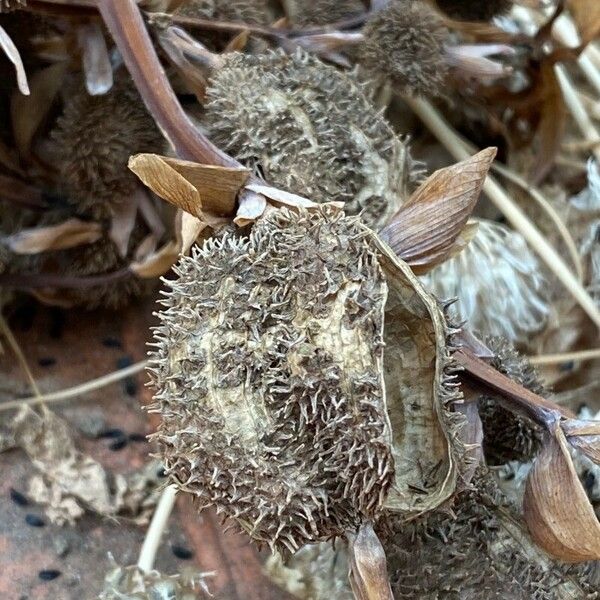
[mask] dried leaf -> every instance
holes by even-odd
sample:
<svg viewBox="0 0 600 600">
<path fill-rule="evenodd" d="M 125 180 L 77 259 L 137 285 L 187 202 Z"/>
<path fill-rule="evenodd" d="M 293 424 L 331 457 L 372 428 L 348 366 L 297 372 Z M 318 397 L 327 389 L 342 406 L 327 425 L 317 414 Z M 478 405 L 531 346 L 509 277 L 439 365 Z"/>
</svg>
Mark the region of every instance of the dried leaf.
<svg viewBox="0 0 600 600">
<path fill-rule="evenodd" d="M 435 172 L 421 185 L 393 217 L 380 234 L 401 259 L 408 263 L 419 275 L 447 259 L 466 224 L 477 202 L 487 173 L 496 154 L 496 148 L 488 148 L 466 160 Z"/>
<path fill-rule="evenodd" d="M 240 195 L 240 199 L 234 222 L 237 226 L 242 227 L 254 222 L 257 219 L 264 213 L 267 206 L 266 198 L 261 194 L 259 194 L 246 188 Z"/>
<path fill-rule="evenodd" d="M 85 76 L 86 88 L 91 96 L 106 94 L 112 88 L 113 82 L 113 73 L 107 46 L 102 30 L 99 23 L 93 22 L 80 25 L 77 29 L 77 38 L 83 54 L 83 68 Z"/>
<path fill-rule="evenodd" d="M 20 94 L 13 95 L 11 102 L 11 117 L 15 142 L 21 156 L 29 156 L 33 137 L 51 109 L 55 98 L 62 86 L 68 63 L 57 63 L 35 73 L 32 77 L 30 83 L 31 93 L 28 97 Z"/>
<path fill-rule="evenodd" d="M 600 2 L 597 0 L 567 0 L 567 5 L 579 30 L 579 34 L 584 45 L 593 40 L 596 36 L 600 34 Z"/>
<path fill-rule="evenodd" d="M 249 176 L 249 170 L 242 168 L 234 168 L 204 165 L 192 162 L 160 156 L 155 154 L 139 154 L 130 158 L 129 167 L 141 180 L 145 185 L 162 198 L 210 225 L 226 216 L 234 216 L 237 195 Z"/>
<path fill-rule="evenodd" d="M 370 522 L 361 525 L 356 536 L 350 539 L 350 581 L 357 600 L 393 600 L 387 568 L 385 551 Z"/>
<path fill-rule="evenodd" d="M 176 240 L 168 242 L 157 251 L 149 255 L 143 261 L 135 262 L 130 265 L 130 270 L 134 272 L 137 276 L 144 278 L 155 278 L 167 272 L 178 259 L 183 254 L 187 253 L 201 232 L 207 225 L 206 223 L 184 211 L 179 210 L 175 221 L 175 226 Z"/>
<path fill-rule="evenodd" d="M 25 95 L 29 95 L 30 91 L 25 70 L 19 51 L 8 34 L 0 24 L 0 46 L 10 61 L 15 67 L 18 88 L 21 94 Z"/>
<path fill-rule="evenodd" d="M 561 145 L 566 119 L 566 110 L 562 91 L 553 66 L 549 61 L 543 61 L 540 67 L 540 96 L 536 104 L 539 108 L 539 121 L 536 133 L 538 149 L 537 158 L 531 172 L 531 179 L 534 184 L 539 183 L 548 173 L 552 167 Z"/>
<path fill-rule="evenodd" d="M 102 236 L 102 227 L 99 223 L 82 221 L 76 218 L 71 218 L 61 224 L 27 229 L 22 230 L 15 234 L 4 238 L 3 242 L 10 250 L 18 254 L 35 254 L 46 251 L 64 249 L 95 242 Z"/>
<path fill-rule="evenodd" d="M 524 516 L 532 537 L 537 544 L 553 557 L 566 562 L 580 562 L 600 559 L 600 525 L 577 474 L 570 455 L 568 445 L 561 428 L 557 425 L 554 436 L 549 434 L 542 450 L 536 459 L 528 477 L 523 502 Z"/>
<path fill-rule="evenodd" d="M 582 453 L 595 463 L 600 465 L 600 421 L 585 421 L 574 419 L 569 419 L 560 424 L 567 440 L 574 448 Z"/>
<path fill-rule="evenodd" d="M 251 183 L 245 186 L 245 189 L 255 192 L 264 196 L 276 206 L 299 207 L 310 208 L 318 205 L 314 202 L 301 196 L 266 185 L 254 183 Z M 343 208 L 343 203 L 335 202 L 331 205 L 334 205 Z"/>
</svg>

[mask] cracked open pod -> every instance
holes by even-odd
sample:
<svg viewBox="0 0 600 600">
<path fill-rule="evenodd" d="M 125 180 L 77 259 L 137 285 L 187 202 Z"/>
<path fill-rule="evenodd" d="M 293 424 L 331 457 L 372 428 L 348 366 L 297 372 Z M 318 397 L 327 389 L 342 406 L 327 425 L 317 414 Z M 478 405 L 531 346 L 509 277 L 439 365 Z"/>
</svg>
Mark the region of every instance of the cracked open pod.
<svg viewBox="0 0 600 600">
<path fill-rule="evenodd" d="M 461 422 L 452 405 L 461 396 L 452 377 L 448 343 L 449 329 L 436 299 L 427 293 L 409 268 L 357 217 L 349 217 L 333 204 L 307 209 L 271 209 L 255 223 L 248 238 L 229 233 L 209 241 L 178 263 L 174 280 L 168 282 L 155 340 L 151 371 L 157 392 L 155 409 L 163 419 L 156 434 L 170 479 L 183 490 L 235 520 L 251 537 L 276 549 L 294 551 L 304 544 L 351 534 L 385 507 L 413 516 L 436 507 L 455 492 L 461 449 L 455 433 Z"/>
</svg>

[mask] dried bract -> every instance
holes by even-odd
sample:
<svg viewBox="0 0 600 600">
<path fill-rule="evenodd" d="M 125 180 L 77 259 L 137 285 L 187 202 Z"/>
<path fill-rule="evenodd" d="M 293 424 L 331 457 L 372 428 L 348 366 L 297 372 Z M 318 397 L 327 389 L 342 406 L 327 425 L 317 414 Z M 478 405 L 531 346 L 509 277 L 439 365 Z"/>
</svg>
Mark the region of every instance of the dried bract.
<svg viewBox="0 0 600 600">
<path fill-rule="evenodd" d="M 106 95 L 90 96 L 82 85 L 67 99 L 62 116 L 58 120 L 52 135 L 57 145 L 58 164 L 63 184 L 72 202 L 76 204 L 79 212 L 88 213 L 94 217 L 103 218 L 110 216 L 110 206 L 128 200 L 138 185 L 137 177 L 127 169 L 128 158 L 133 154 L 141 152 L 159 152 L 165 143 L 153 119 L 147 112 L 129 77 L 123 73 L 119 73 L 111 90 Z"/>
<path fill-rule="evenodd" d="M 294 25 L 301 27 L 315 26 L 324 25 L 337 22 L 361 14 L 365 12 L 365 6 L 361 0 L 287 0 L 286 5 L 288 17 Z"/>
<path fill-rule="evenodd" d="M 415 171 L 405 142 L 396 136 L 389 125 L 368 99 L 361 85 L 353 75 L 343 73 L 313 57 L 299 51 L 291 55 L 273 52 L 259 56 L 232 54 L 225 57 L 223 66 L 212 77 L 208 91 L 207 123 L 213 141 L 246 165 L 260 172 L 270 183 L 317 202 L 344 201 L 347 214 L 361 213 L 365 224 L 376 229 L 380 228 L 402 203 Z"/>
<path fill-rule="evenodd" d="M 508 12 L 512 6 L 511 0 L 435 0 L 439 8 L 449 16 L 455 19 L 467 21 L 489 21 L 495 16 Z"/>
<path fill-rule="evenodd" d="M 505 226 L 494 222 L 481 220 L 476 234 L 466 248 L 457 256 L 447 261 L 432 271 L 424 278 L 425 284 L 436 296 L 443 299 L 458 298 L 453 314 L 460 320 L 466 320 L 466 328 L 484 335 L 502 336 L 517 346 L 526 347 L 533 335 L 544 328 L 551 310 L 548 295 L 548 283 L 536 258 L 521 235 Z"/>
<path fill-rule="evenodd" d="M 393 0 L 387 7 L 375 13 L 363 28 L 365 38 L 360 55 L 360 61 L 367 69 L 375 74 L 382 74 L 389 78 L 395 86 L 405 93 L 416 95 L 439 95 L 444 87 L 444 82 L 448 67 L 444 59 L 444 42 L 448 36 L 448 32 L 437 14 L 426 3 L 415 0 Z"/>
</svg>

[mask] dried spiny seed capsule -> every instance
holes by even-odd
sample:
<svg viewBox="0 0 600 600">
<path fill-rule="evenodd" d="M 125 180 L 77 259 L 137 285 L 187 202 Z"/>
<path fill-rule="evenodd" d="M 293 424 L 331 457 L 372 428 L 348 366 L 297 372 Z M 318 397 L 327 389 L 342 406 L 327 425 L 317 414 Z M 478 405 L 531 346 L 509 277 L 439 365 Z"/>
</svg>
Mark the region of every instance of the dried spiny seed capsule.
<svg viewBox="0 0 600 600">
<path fill-rule="evenodd" d="M 298 50 L 293 56 L 274 52 L 259 56 L 251 56 L 233 53 L 225 57 L 223 66 L 214 73 L 208 91 L 207 123 L 214 142 L 250 167 L 262 172 L 268 181 L 291 192 L 307 197 L 317 202 L 344 201 L 347 214 L 361 213 L 365 223 L 375 229 L 383 225 L 405 199 L 410 182 L 415 178 L 415 169 L 404 141 L 398 138 L 385 120 L 365 95 L 362 87 L 352 75 L 345 74 Z"/>
<path fill-rule="evenodd" d="M 408 93 L 416 95 L 437 95 L 441 92 L 448 69 L 444 56 L 444 42 L 448 36 L 448 32 L 438 15 L 426 4 L 417 0 L 393 0 L 387 7 L 375 13 L 364 27 L 364 39 L 359 60 L 370 71 L 387 76 L 395 86 Z"/>
<path fill-rule="evenodd" d="M 513 460 L 524 462 L 531 460 L 537 453 L 541 445 L 542 431 L 530 421 L 503 408 L 493 396 L 484 395 L 479 398 L 479 410 L 484 432 L 483 447 L 487 465 L 501 465 Z M 506 339 L 499 337 L 487 337 L 484 342 L 494 352 L 495 356 L 491 363 L 496 369 L 536 394 L 544 393 L 544 388 L 534 368 L 525 357 L 521 356 Z"/>
<path fill-rule="evenodd" d="M 11 12 L 9 11 L 17 10 L 26 6 L 26 0 L 0 0 L 0 13 Z"/>
<path fill-rule="evenodd" d="M 185 0 L 181 6 L 176 11 L 179 15 L 204 19 L 216 19 L 230 21 L 240 21 L 251 24 L 260 24 L 265 25 L 269 23 L 271 19 L 267 0 Z"/>
<path fill-rule="evenodd" d="M 286 5 L 286 11 L 291 22 L 295 25 L 302 27 L 324 25 L 332 23 L 361 14 L 365 12 L 365 6 L 361 0 L 284 0 Z"/>
<path fill-rule="evenodd" d="M 435 0 L 439 8 L 449 16 L 455 19 L 469 21 L 489 21 L 495 16 L 508 12 L 513 4 L 510 0 Z"/>
<path fill-rule="evenodd" d="M 256 540 L 282 550 L 294 551 L 304 544 L 344 535 L 375 515 L 384 504 L 404 513 L 421 513 L 451 496 L 457 480 L 456 415 L 447 414 L 458 394 L 448 378 L 447 331 L 435 300 L 426 294 L 408 268 L 395 257 L 357 217 L 347 217 L 329 204 L 307 211 L 275 210 L 255 225 L 249 238 L 238 239 L 231 234 L 209 242 L 179 263 L 163 304 L 152 369 L 162 421 L 157 436 L 170 477 L 181 488 L 234 519 Z"/>
<path fill-rule="evenodd" d="M 159 152 L 164 143 L 153 119 L 147 112 L 140 97 L 128 76 L 123 73 L 119 73 L 111 90 L 106 95 L 90 96 L 82 86 L 66 100 L 65 108 L 53 132 L 53 137 L 57 144 L 57 154 L 60 172 L 64 186 L 80 212 L 102 219 L 110 215 L 110 207 L 116 203 L 127 201 L 139 184 L 137 178 L 127 167 L 129 156 L 139 152 Z"/>
<path fill-rule="evenodd" d="M 548 283 L 542 272 L 539 262 L 520 234 L 503 225 L 488 221 L 481 220 L 475 237 L 459 255 L 443 263 L 424 278 L 426 286 L 439 298 L 458 298 L 455 308 L 457 318 L 468 321 L 465 326 L 484 335 L 502 336 L 517 346 L 526 347 L 533 335 L 545 327 L 550 311 L 548 292 Z"/>
</svg>

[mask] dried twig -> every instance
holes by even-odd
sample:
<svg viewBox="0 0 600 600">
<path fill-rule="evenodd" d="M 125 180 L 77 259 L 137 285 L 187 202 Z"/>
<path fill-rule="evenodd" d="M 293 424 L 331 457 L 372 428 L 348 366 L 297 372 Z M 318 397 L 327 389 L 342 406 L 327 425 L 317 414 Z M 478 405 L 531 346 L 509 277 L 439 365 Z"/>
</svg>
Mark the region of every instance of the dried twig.
<svg viewBox="0 0 600 600">
<path fill-rule="evenodd" d="M 594 360 L 600 358 L 600 348 L 591 349 L 564 353 L 544 355 L 537 355 L 528 357 L 529 362 L 535 365 L 549 365 L 566 363 L 571 362 Z"/>
</svg>

